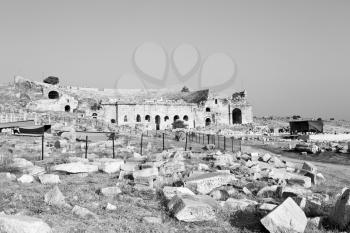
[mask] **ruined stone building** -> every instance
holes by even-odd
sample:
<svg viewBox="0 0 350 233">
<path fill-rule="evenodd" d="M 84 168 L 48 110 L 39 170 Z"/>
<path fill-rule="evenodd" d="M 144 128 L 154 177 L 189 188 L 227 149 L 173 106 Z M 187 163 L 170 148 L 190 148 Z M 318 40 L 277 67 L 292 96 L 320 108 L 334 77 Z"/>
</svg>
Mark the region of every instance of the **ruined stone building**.
<svg viewBox="0 0 350 233">
<path fill-rule="evenodd" d="M 146 126 L 150 129 L 162 129 L 171 128 L 173 122 L 179 119 L 184 121 L 188 128 L 201 127 L 218 124 L 228 125 L 239 124 L 247 124 L 253 121 L 252 107 L 247 101 L 247 96 L 245 91 L 232 94 L 231 96 L 224 98 L 217 95 L 209 90 L 205 90 L 190 92 L 169 92 L 156 90 L 152 92 L 149 90 L 145 93 L 127 91 L 129 95 L 124 95 L 111 89 L 80 88 L 76 87 L 64 87 L 36 82 L 28 82 L 17 78 L 14 83 L 18 86 L 30 86 L 30 88 L 26 88 L 28 94 L 35 98 L 27 104 L 27 109 L 34 111 L 56 111 L 78 113 L 85 117 L 98 119 L 112 124 L 121 125 L 128 125 L 132 127 L 139 125 Z M 98 106 L 94 108 L 87 101 L 93 99 L 99 99 Z"/>
</svg>

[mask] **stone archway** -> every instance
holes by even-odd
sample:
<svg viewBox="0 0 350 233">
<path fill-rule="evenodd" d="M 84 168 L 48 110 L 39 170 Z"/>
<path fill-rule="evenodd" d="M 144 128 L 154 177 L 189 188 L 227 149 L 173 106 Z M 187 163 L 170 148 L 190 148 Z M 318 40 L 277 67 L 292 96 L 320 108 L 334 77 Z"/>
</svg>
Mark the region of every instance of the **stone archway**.
<svg viewBox="0 0 350 233">
<path fill-rule="evenodd" d="M 240 109 L 236 108 L 234 110 L 233 108 L 232 115 L 232 124 L 242 124 L 242 113 Z"/>
<path fill-rule="evenodd" d="M 136 122 L 141 122 L 141 116 L 138 114 L 137 113 Z"/>
<path fill-rule="evenodd" d="M 56 91 L 50 91 L 48 94 L 48 98 L 51 99 L 59 99 L 59 93 Z"/>
<path fill-rule="evenodd" d="M 159 115 L 156 115 L 155 118 L 156 130 L 160 130 L 160 123 L 161 119 Z"/>
<path fill-rule="evenodd" d="M 211 119 L 210 118 L 206 118 L 205 122 L 205 126 L 209 126 L 211 123 Z"/>
<path fill-rule="evenodd" d="M 175 115 L 173 119 L 174 122 L 179 119 L 180 119 L 178 115 Z"/>
<path fill-rule="evenodd" d="M 66 113 L 67 112 L 70 112 L 71 111 L 71 107 L 68 105 L 66 105 L 64 109 Z"/>
</svg>

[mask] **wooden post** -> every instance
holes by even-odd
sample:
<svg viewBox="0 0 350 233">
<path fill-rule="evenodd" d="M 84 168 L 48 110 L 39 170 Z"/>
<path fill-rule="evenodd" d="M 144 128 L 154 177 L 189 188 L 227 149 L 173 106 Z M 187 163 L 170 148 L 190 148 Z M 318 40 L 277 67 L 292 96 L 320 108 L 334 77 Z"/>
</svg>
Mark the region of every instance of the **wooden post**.
<svg viewBox="0 0 350 233">
<path fill-rule="evenodd" d="M 208 134 L 207 136 L 208 144 L 210 144 L 210 135 Z"/>
<path fill-rule="evenodd" d="M 205 134 L 203 134 L 203 144 L 205 144 Z"/>
<path fill-rule="evenodd" d="M 215 146 L 216 144 L 215 139 L 215 135 L 213 135 L 213 142 Z"/>
<path fill-rule="evenodd" d="M 188 136 L 188 133 L 186 131 L 186 135 L 185 146 L 185 151 L 187 151 L 187 142 L 188 138 L 187 140 Z"/>
<path fill-rule="evenodd" d="M 44 160 L 44 132 L 42 135 L 42 160 Z"/>
<path fill-rule="evenodd" d="M 143 132 L 141 135 L 140 151 L 141 156 L 142 156 L 142 152 L 143 142 Z M 148 131 L 147 130 L 147 132 L 148 132 Z"/>
<path fill-rule="evenodd" d="M 163 152 L 165 149 L 165 133 L 162 134 L 163 148 Z"/>
<path fill-rule="evenodd" d="M 85 158 L 87 159 L 88 143 L 88 137 L 86 134 L 86 139 L 85 152 Z"/>
<path fill-rule="evenodd" d="M 242 140 L 240 140 L 240 152 L 242 152 Z"/>
</svg>

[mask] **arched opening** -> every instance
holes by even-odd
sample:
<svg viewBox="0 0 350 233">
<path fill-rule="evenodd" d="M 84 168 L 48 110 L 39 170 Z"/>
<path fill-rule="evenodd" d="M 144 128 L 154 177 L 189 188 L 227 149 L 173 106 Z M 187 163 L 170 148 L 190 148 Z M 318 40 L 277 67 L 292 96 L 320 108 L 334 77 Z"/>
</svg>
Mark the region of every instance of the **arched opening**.
<svg viewBox="0 0 350 233">
<path fill-rule="evenodd" d="M 216 98 L 215 100 L 215 104 L 218 104 L 218 100 Z"/>
<path fill-rule="evenodd" d="M 128 121 L 127 116 L 126 114 L 124 117 L 124 122 L 127 122 Z"/>
<path fill-rule="evenodd" d="M 150 122 L 150 115 L 146 115 L 145 118 L 146 121 Z"/>
<path fill-rule="evenodd" d="M 232 124 L 242 124 L 242 113 L 240 109 L 236 108 L 232 111 Z"/>
<path fill-rule="evenodd" d="M 174 121 L 174 122 L 179 119 L 179 116 L 177 115 L 175 115 L 173 119 Z"/>
<path fill-rule="evenodd" d="M 164 119 L 165 122 L 169 120 L 169 117 L 167 116 L 165 116 Z"/>
<path fill-rule="evenodd" d="M 184 121 L 188 121 L 188 119 L 189 119 L 187 115 L 184 115 L 183 119 Z"/>
<path fill-rule="evenodd" d="M 211 119 L 210 118 L 206 118 L 205 122 L 205 126 L 209 126 L 211 123 Z"/>
<path fill-rule="evenodd" d="M 70 112 L 71 111 L 71 107 L 68 105 L 66 105 L 64 109 L 66 113 L 67 112 Z"/>
<path fill-rule="evenodd" d="M 59 99 L 59 93 L 56 91 L 50 91 L 48 94 L 48 98 L 51 99 Z"/>
<path fill-rule="evenodd" d="M 156 126 L 156 130 L 160 130 L 160 116 L 158 115 L 156 115 L 155 120 Z"/>
<path fill-rule="evenodd" d="M 116 123 L 116 120 L 115 119 L 111 119 L 111 123 L 114 123 L 112 124 Z"/>
<path fill-rule="evenodd" d="M 97 117 L 97 113 L 93 113 L 92 116 L 95 120 Z"/>
<path fill-rule="evenodd" d="M 206 109 L 206 112 L 210 112 L 211 110 L 208 106 Z"/>
<path fill-rule="evenodd" d="M 136 122 L 141 122 L 141 117 L 138 113 L 136 117 Z"/>
</svg>

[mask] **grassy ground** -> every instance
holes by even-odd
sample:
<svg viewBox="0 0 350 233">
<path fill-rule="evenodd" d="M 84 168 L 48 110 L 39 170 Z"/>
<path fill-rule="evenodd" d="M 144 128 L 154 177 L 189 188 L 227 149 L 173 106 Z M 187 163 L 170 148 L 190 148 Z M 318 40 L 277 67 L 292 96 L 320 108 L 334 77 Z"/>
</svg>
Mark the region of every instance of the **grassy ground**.
<svg viewBox="0 0 350 233">
<path fill-rule="evenodd" d="M 113 186 L 120 182 L 117 175 L 109 175 L 101 173 L 95 173 L 83 178 L 75 175 L 60 175 L 61 183 L 59 187 L 69 204 L 82 206 L 97 214 L 98 219 L 82 219 L 72 214 L 70 210 L 49 206 L 44 203 L 44 195 L 53 187 L 49 185 L 43 185 L 38 182 L 27 185 L 19 184 L 15 182 L 0 180 L 0 210 L 8 214 L 15 214 L 20 213 L 41 218 L 53 228 L 55 233 L 72 232 L 186 232 L 264 232 L 258 220 L 263 216 L 257 216 L 254 212 L 247 214 L 240 213 L 234 216 L 218 211 L 218 218 L 217 222 L 189 223 L 179 222 L 169 215 L 164 205 L 164 201 L 157 192 L 149 191 L 142 191 L 135 189 L 131 183 L 121 183 L 123 193 L 113 198 L 101 196 L 96 192 L 99 188 Z M 334 202 L 334 196 L 345 186 L 350 186 L 350 167 L 337 164 L 314 162 L 326 178 L 326 182 L 321 185 L 314 187 L 314 191 L 326 193 L 331 196 L 331 202 Z M 151 152 L 144 151 L 145 154 L 161 150 L 162 146 L 161 138 L 145 138 L 145 144 L 150 141 L 152 145 Z M 263 148 L 259 146 L 250 145 L 242 148 L 245 152 L 254 151 L 276 153 L 281 154 L 274 148 Z M 67 155 L 60 155 L 55 158 L 49 158 L 41 162 L 37 160 L 36 164 L 45 167 L 63 160 Z M 145 216 L 162 217 L 163 224 L 151 224 L 142 220 Z M 166 141 L 166 147 L 182 147 L 185 142 L 176 142 Z M 331 230 L 319 230 L 308 227 L 305 233 L 322 232 L 338 232 Z M 140 143 L 139 138 L 131 138 L 127 143 L 137 147 Z M 117 206 L 117 211 L 108 211 L 103 208 L 109 203 Z M 201 145 L 189 141 L 188 146 L 200 152 Z M 302 163 L 304 159 L 287 157 L 283 157 L 298 164 Z M 189 163 L 194 164 L 202 162 L 195 152 L 194 157 Z"/>
</svg>

